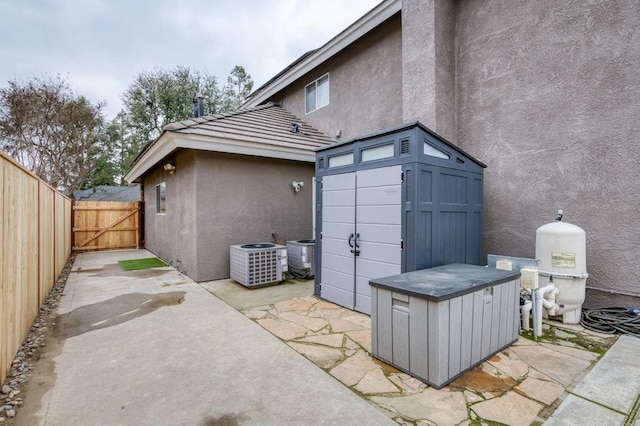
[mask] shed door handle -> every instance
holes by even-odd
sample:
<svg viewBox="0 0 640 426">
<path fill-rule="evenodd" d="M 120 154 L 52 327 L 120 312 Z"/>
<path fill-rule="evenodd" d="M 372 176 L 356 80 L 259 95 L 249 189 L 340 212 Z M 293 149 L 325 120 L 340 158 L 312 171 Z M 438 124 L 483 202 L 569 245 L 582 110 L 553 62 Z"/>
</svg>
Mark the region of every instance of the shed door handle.
<svg viewBox="0 0 640 426">
<path fill-rule="evenodd" d="M 353 243 L 354 233 L 351 233 L 348 238 L 348 243 L 349 247 L 353 248 L 354 247 Z"/>
<path fill-rule="evenodd" d="M 354 242 L 355 246 L 356 247 L 352 246 L 351 254 L 352 252 L 355 256 L 359 256 L 360 252 L 358 241 L 359 235 L 359 233 L 357 233 L 356 232 Z"/>
</svg>

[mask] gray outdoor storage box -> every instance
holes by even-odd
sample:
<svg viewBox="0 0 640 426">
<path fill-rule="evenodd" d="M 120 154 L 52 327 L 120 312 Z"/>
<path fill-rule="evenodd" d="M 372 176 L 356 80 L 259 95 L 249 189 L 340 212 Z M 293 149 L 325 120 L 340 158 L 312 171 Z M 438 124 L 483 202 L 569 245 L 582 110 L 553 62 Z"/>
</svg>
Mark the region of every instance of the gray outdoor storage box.
<svg viewBox="0 0 640 426">
<path fill-rule="evenodd" d="M 451 263 L 483 264 L 482 250 L 483 198 L 483 164 L 418 122 L 408 124 L 319 149 L 316 154 L 316 248 L 315 295 L 348 308 L 369 314 L 371 305 L 369 280 Z"/>
<path fill-rule="evenodd" d="M 440 388 L 517 340 L 519 327 L 519 301 L 520 273 L 473 265 L 451 264 L 433 268 L 372 280 L 372 309 L 371 318 L 372 354 L 377 358 L 435 387 Z"/>
</svg>

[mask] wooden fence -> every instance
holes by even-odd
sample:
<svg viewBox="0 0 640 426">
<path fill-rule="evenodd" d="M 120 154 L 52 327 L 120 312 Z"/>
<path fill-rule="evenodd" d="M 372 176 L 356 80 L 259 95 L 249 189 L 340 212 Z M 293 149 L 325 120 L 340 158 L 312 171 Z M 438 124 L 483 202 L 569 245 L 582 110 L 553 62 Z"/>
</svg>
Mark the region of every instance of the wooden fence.
<svg viewBox="0 0 640 426">
<path fill-rule="evenodd" d="M 37 316 L 41 305 L 49 294 L 62 271 L 71 253 L 71 213 L 72 201 L 56 191 L 3 153 L 0 151 L 0 384 L 4 381 L 13 359 L 27 335 L 33 322 Z"/>
<path fill-rule="evenodd" d="M 88 251 L 122 249 L 136 249 L 142 247 L 141 216 L 143 211 L 141 202 L 116 202 L 94 201 L 76 201 L 73 206 L 74 214 L 73 230 L 74 234 L 74 241 L 73 250 L 78 251 Z"/>
</svg>

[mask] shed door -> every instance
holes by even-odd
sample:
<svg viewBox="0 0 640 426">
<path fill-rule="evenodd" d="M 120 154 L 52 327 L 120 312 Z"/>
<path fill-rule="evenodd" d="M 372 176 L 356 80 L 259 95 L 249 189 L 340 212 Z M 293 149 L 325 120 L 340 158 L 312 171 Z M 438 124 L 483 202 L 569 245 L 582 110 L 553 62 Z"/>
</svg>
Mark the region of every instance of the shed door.
<svg viewBox="0 0 640 426">
<path fill-rule="evenodd" d="M 322 183 L 322 210 L 321 279 L 321 296 L 325 299 L 350 309 L 354 309 L 354 275 L 355 261 L 352 247 L 355 236 L 355 194 L 356 174 L 355 172 L 336 175 L 324 176 Z"/>
<path fill-rule="evenodd" d="M 369 280 L 401 273 L 401 165 L 324 177 L 323 182 L 322 245 L 321 297 L 351 309 L 370 314 L 371 302 Z"/>
</svg>

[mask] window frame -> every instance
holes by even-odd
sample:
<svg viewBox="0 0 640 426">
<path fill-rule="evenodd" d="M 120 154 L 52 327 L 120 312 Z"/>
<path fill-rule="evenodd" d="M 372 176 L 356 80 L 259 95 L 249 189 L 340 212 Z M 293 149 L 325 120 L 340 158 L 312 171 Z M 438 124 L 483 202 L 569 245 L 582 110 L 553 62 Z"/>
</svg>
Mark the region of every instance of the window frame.
<svg viewBox="0 0 640 426">
<path fill-rule="evenodd" d="M 305 115 L 309 114 L 330 104 L 330 77 L 328 72 L 324 74 L 315 80 L 305 86 L 304 92 L 305 106 Z M 326 86 L 327 93 L 326 94 L 326 103 L 319 105 L 318 100 L 318 82 L 326 78 L 326 82 L 323 82 L 321 87 Z M 315 92 L 314 101 L 315 99 L 315 104 L 313 109 L 309 109 L 308 100 L 308 91 L 311 86 L 313 86 Z"/>
<path fill-rule="evenodd" d="M 166 182 L 164 181 L 156 184 L 156 193 L 155 191 L 156 199 L 156 215 L 166 215 Z M 163 201 L 160 199 L 163 198 Z"/>
</svg>

